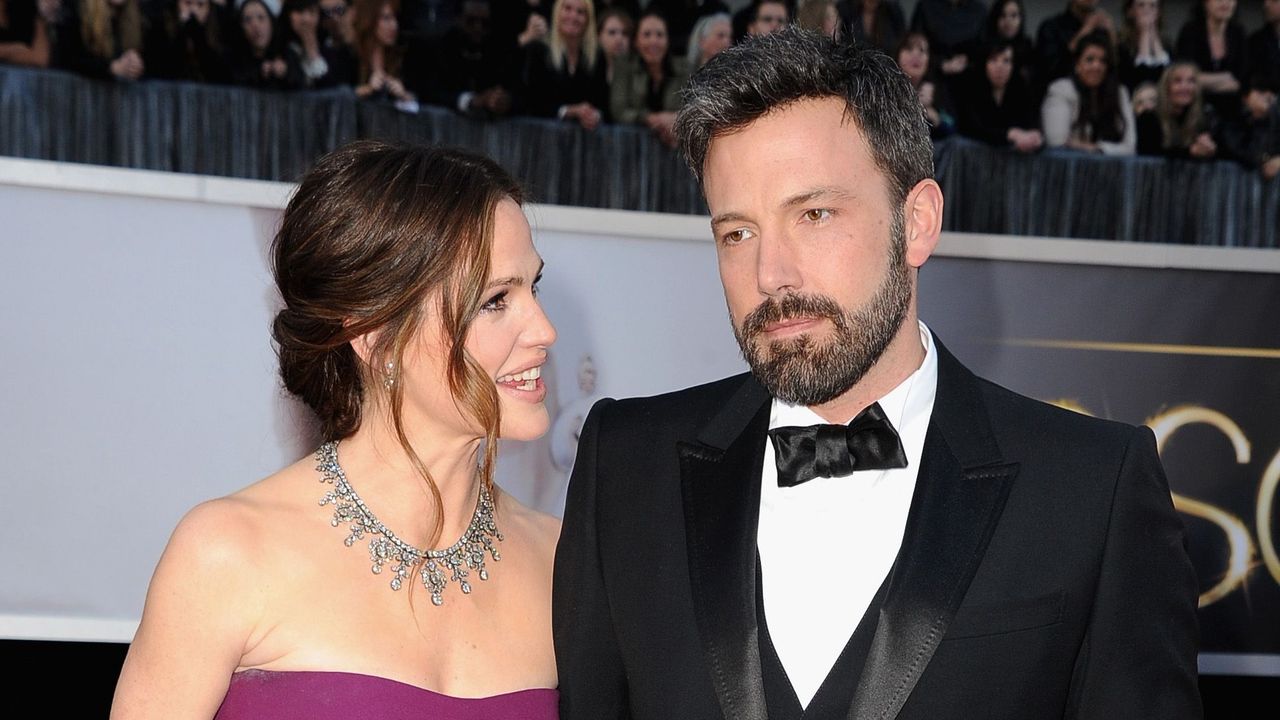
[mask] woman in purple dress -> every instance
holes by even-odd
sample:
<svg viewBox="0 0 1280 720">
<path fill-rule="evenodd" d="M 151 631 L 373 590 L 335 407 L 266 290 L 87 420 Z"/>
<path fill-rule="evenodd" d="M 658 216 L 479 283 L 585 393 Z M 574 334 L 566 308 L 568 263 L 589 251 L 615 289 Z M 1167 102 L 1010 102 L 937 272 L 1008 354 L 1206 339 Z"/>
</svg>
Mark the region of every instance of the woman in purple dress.
<svg viewBox="0 0 1280 720">
<path fill-rule="evenodd" d="M 493 161 L 466 152 L 364 141 L 333 152 L 310 170 L 287 207 L 272 249 L 276 282 L 284 304 L 273 325 L 284 386 L 316 412 L 323 445 L 312 455 L 243 490 L 198 506 L 179 523 L 160 561 L 117 688 L 112 718 L 341 719 L 350 717 L 551 720 L 556 717 L 557 679 L 551 637 L 551 570 L 559 522 L 520 505 L 492 483 L 498 439 L 532 440 L 549 428 L 541 370 L 556 334 L 536 298 L 542 262 L 532 244 L 517 184 Z"/>
</svg>

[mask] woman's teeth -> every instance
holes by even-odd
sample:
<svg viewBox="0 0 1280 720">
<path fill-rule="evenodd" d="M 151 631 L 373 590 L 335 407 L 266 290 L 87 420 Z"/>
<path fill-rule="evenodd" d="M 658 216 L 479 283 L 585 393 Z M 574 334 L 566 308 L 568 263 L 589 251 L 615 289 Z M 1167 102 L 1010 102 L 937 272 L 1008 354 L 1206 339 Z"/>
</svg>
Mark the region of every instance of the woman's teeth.
<svg viewBox="0 0 1280 720">
<path fill-rule="evenodd" d="M 540 377 L 540 367 L 534 367 L 517 374 L 505 375 L 498 378 L 497 382 L 514 388 L 519 390 L 530 391 L 535 390 L 537 386 L 537 382 Z"/>
</svg>

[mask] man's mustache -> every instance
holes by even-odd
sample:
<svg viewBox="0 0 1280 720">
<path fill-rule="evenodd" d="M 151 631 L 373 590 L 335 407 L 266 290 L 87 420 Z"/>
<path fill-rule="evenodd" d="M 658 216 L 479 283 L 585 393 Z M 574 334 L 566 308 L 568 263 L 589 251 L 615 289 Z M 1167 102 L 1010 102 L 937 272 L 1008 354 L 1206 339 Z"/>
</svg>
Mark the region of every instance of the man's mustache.
<svg viewBox="0 0 1280 720">
<path fill-rule="evenodd" d="M 769 324 L 797 318 L 826 318 L 837 324 L 841 322 L 843 311 L 839 304 L 827 296 L 808 294 L 788 293 L 779 298 L 768 298 L 744 317 L 740 332 L 743 339 L 752 339 L 762 333 Z"/>
</svg>

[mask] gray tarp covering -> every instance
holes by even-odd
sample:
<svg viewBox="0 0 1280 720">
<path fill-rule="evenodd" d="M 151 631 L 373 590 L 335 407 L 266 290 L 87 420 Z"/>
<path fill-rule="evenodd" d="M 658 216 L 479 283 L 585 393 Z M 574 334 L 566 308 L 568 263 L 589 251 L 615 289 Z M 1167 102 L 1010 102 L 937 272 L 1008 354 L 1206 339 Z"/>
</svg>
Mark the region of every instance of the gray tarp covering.
<svg viewBox="0 0 1280 720">
<path fill-rule="evenodd" d="M 679 157 L 641 128 L 607 125 L 589 133 L 569 124 L 526 118 L 487 123 L 471 121 L 443 108 L 427 107 L 411 116 L 386 105 L 358 102 L 349 90 L 285 93 L 170 82 L 110 83 L 86 79 L 62 72 L 0 67 L 0 155 L 270 180 L 293 180 L 320 154 L 356 137 L 396 138 L 469 147 L 488 153 L 523 180 L 537 201 L 559 204 L 679 213 L 705 213 L 699 190 Z M 1264 184 L 1258 175 L 1229 162 L 1203 163 L 1146 158 L 1104 158 L 1057 151 L 1028 157 L 955 138 L 936 145 L 937 174 L 946 196 L 945 228 L 960 231 L 1213 245 L 1280 247 L 1280 179 Z"/>
</svg>

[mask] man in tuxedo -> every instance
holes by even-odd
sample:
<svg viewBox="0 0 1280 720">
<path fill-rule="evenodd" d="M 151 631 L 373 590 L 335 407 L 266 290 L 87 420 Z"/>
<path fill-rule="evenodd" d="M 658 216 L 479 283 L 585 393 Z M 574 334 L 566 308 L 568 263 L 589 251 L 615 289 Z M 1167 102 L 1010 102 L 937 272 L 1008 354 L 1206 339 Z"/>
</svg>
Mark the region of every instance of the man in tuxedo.
<svg viewBox="0 0 1280 720">
<path fill-rule="evenodd" d="M 729 49 L 693 78 L 676 127 L 682 147 L 706 194 L 730 319 L 751 373 L 658 397 L 598 402 L 585 423 L 570 486 L 555 571 L 555 634 L 563 720 L 614 718 L 690 719 L 1195 718 L 1201 715 L 1196 673 L 1196 581 L 1150 430 L 1081 416 L 1022 397 L 972 375 L 917 318 L 917 276 L 939 240 L 943 200 L 933 172 L 928 129 L 912 86 L 887 56 L 860 45 L 844 45 L 792 28 Z"/>
</svg>

